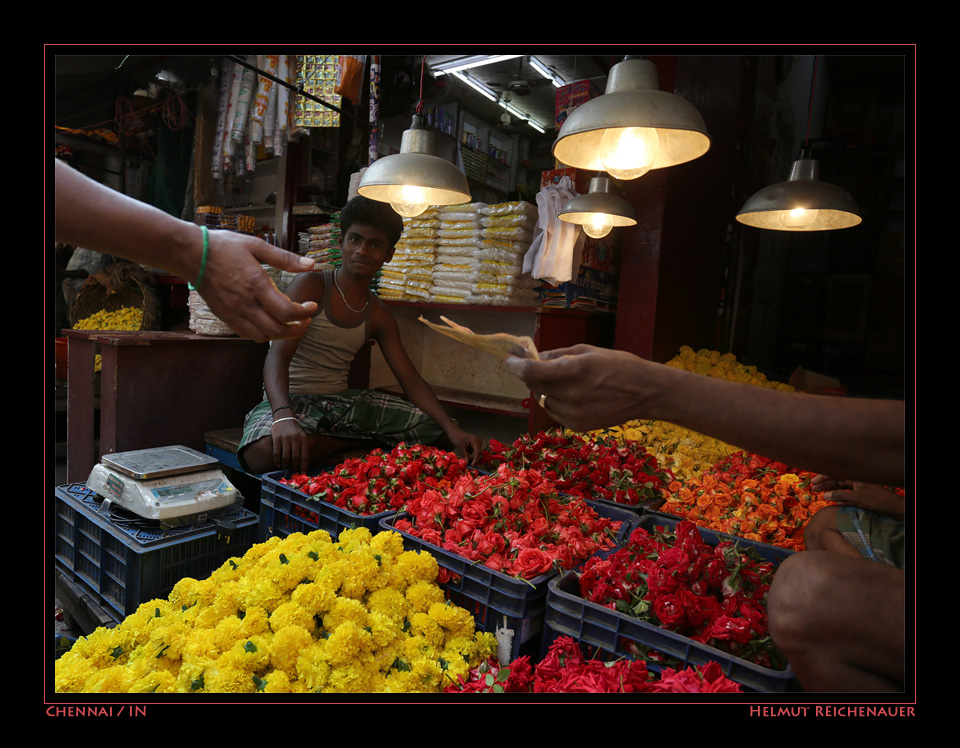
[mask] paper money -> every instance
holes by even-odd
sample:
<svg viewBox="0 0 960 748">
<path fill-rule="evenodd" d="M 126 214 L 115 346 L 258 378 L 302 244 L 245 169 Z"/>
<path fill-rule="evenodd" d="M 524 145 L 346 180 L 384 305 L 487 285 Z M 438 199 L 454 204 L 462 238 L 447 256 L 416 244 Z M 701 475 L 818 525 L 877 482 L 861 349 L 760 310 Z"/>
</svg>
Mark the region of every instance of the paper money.
<svg viewBox="0 0 960 748">
<path fill-rule="evenodd" d="M 459 341 L 469 346 L 485 351 L 502 359 L 511 356 L 539 359 L 539 354 L 532 339 L 527 336 L 516 336 L 505 333 L 487 334 L 479 334 L 442 316 L 440 318 L 448 327 L 431 322 L 420 316 L 419 320 L 435 331 Z"/>
</svg>

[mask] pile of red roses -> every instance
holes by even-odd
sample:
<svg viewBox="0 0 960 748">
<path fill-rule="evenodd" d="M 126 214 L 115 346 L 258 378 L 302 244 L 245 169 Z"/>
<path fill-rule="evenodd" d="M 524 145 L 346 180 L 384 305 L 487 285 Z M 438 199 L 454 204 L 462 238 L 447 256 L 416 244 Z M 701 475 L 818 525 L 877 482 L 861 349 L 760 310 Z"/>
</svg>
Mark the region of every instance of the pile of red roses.
<svg viewBox="0 0 960 748">
<path fill-rule="evenodd" d="M 674 479 L 672 472 L 660 466 L 655 458 L 639 442 L 621 441 L 614 438 L 593 438 L 556 429 L 532 435 L 522 435 L 510 446 L 491 439 L 488 449 L 483 453 L 483 466 L 492 468 L 504 463 L 516 469 L 530 468 L 538 470 L 562 492 L 586 499 L 600 499 L 630 506 L 652 501 L 658 504 L 664 497 L 664 492 Z"/>
<path fill-rule="evenodd" d="M 413 496 L 427 488 L 435 488 L 443 482 L 449 482 L 467 471 L 466 461 L 455 454 L 434 447 L 401 443 L 388 452 L 377 449 L 362 457 L 349 458 L 330 470 L 313 477 L 299 472 L 279 481 L 283 484 L 294 488 L 317 500 L 322 500 L 359 515 L 371 515 L 389 511 L 400 511 Z"/>
<path fill-rule="evenodd" d="M 626 544 L 605 558 L 593 557 L 586 562 L 579 578 L 580 594 L 584 599 L 610 608 L 765 667 L 783 669 L 785 662 L 768 635 L 766 595 L 775 573 L 775 563 L 757 558 L 729 540 L 713 546 L 705 542 L 693 522 L 680 521 L 671 532 L 663 528 L 654 528 L 653 533 L 642 527 L 635 529 Z"/>
<path fill-rule="evenodd" d="M 603 516 L 583 500 L 558 493 L 555 485 L 537 470 L 515 470 L 503 463 L 494 474 L 466 473 L 449 482 L 422 491 L 406 502 L 408 515 L 394 522 L 394 528 L 413 535 L 426 542 L 500 572 L 530 580 L 558 568 L 571 568 L 601 549 L 613 548 L 622 523 Z"/>
<path fill-rule="evenodd" d="M 527 654 L 518 658 L 508 666 L 500 667 L 496 660 L 488 660 L 470 671 L 468 681 L 445 687 L 445 692 L 487 693 L 728 693 L 741 691 L 740 685 L 724 676 L 718 663 L 712 661 L 700 668 L 690 667 L 680 670 L 664 668 L 658 678 L 649 672 L 645 663 L 638 660 L 619 659 L 611 662 L 585 659 L 577 642 L 567 635 L 554 640 L 543 660 L 533 666 Z"/>
</svg>

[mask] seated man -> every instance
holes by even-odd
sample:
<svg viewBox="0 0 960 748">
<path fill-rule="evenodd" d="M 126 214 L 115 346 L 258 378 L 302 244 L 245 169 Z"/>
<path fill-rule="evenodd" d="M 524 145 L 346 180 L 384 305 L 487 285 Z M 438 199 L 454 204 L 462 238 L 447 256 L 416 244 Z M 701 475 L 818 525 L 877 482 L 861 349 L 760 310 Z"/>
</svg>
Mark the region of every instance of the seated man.
<svg viewBox="0 0 960 748">
<path fill-rule="evenodd" d="M 400 442 L 432 444 L 454 450 L 474 463 L 479 457 L 481 445 L 479 438 L 462 430 L 449 416 L 411 362 L 403 346 L 395 318 L 387 307 L 368 288 L 383 264 L 390 260 L 403 229 L 402 219 L 388 204 L 357 196 L 346 205 L 341 214 L 342 264 L 336 269 L 298 275 L 286 290 L 293 302 L 317 302 L 318 310 L 302 338 L 272 341 L 264 366 L 265 399 L 246 416 L 238 458 L 244 469 L 256 474 L 279 469 L 304 471 L 321 460 L 330 463 L 341 452 L 394 446 Z M 371 390 L 348 390 L 347 377 L 352 361 L 368 340 L 376 341 L 407 399 Z"/>
</svg>

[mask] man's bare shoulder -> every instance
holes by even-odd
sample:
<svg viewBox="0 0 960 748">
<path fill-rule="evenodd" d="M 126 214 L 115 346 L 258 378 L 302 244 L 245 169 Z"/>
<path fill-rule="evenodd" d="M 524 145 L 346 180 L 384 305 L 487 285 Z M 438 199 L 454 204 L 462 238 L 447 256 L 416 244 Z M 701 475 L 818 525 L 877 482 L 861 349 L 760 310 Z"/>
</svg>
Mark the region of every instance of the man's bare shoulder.
<svg viewBox="0 0 960 748">
<path fill-rule="evenodd" d="M 292 300 L 300 302 L 307 301 L 314 301 L 319 304 L 322 300 L 325 292 L 325 286 L 324 273 L 320 272 L 313 271 L 298 274 L 290 283 L 287 287 L 286 293 Z"/>
<path fill-rule="evenodd" d="M 370 316 L 371 334 L 374 337 L 384 334 L 388 335 L 393 334 L 398 334 L 398 328 L 395 316 L 388 304 L 378 297 L 374 295 L 371 300 Z"/>
</svg>

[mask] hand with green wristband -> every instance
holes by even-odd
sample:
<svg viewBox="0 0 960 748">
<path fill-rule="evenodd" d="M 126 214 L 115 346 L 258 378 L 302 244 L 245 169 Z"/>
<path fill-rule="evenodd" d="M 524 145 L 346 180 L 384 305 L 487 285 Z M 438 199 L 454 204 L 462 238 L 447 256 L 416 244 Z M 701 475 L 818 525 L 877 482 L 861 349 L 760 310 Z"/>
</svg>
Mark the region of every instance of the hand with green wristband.
<svg viewBox="0 0 960 748">
<path fill-rule="evenodd" d="M 300 337 L 317 309 L 313 302 L 295 303 L 276 288 L 261 266 L 265 264 L 291 272 L 304 272 L 313 269 L 313 261 L 281 249 L 255 237 L 224 230 L 211 231 L 173 216 L 94 181 L 55 158 L 55 240 L 161 269 L 186 280 L 198 291 L 212 311 L 238 335 L 258 341 Z"/>
</svg>

